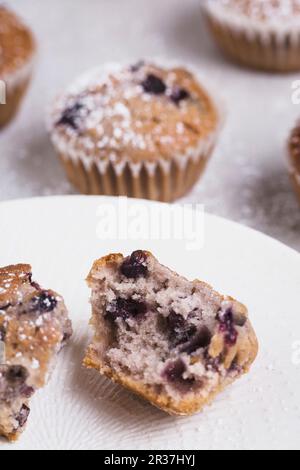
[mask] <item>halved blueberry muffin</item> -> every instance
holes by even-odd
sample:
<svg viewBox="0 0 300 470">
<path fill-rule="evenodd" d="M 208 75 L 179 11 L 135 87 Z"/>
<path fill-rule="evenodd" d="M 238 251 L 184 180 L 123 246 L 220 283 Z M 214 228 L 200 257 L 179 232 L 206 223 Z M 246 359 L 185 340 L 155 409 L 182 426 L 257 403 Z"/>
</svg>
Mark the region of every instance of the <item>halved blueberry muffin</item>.
<svg viewBox="0 0 300 470">
<path fill-rule="evenodd" d="M 29 399 L 36 390 L 44 386 L 47 382 L 55 364 L 56 356 L 72 334 L 72 329 L 67 310 L 62 297 L 50 290 L 45 290 L 32 280 L 32 274 L 30 265 L 19 265 L 0 268 L 0 434 L 11 440 L 15 440 L 23 430 L 30 412 Z"/>
<path fill-rule="evenodd" d="M 249 320 L 246 307 L 233 299 L 219 294 L 206 284 L 198 280 L 190 282 L 160 264 L 149 252 L 137 251 L 125 259 L 121 254 L 110 255 L 95 262 L 88 278 L 88 283 L 92 290 L 91 300 L 93 312 L 91 323 L 94 330 L 94 338 L 86 353 L 84 364 L 87 368 L 93 368 L 148 400 L 153 404 L 171 414 L 186 415 L 192 414 L 200 410 L 216 396 L 222 389 L 247 372 L 256 358 L 258 347 L 256 336 Z"/>
</svg>

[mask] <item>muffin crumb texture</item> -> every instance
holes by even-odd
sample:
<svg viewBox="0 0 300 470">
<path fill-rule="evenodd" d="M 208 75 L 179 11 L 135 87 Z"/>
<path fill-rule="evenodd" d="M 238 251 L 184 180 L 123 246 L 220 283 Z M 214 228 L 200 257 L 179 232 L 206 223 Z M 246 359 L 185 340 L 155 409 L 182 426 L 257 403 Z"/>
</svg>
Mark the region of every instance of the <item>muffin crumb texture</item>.
<svg viewBox="0 0 300 470">
<path fill-rule="evenodd" d="M 248 371 L 256 356 L 258 348 L 256 337 L 249 320 L 247 310 L 243 305 L 229 297 L 223 297 L 206 284 L 199 281 L 190 282 L 161 265 L 149 252 L 137 251 L 125 259 L 122 255 L 111 255 L 96 262 L 87 280 L 92 290 L 92 298 L 94 339 L 87 352 L 84 363 L 87 367 L 96 369 L 171 414 L 188 415 L 198 411 L 226 386 Z"/>
</svg>

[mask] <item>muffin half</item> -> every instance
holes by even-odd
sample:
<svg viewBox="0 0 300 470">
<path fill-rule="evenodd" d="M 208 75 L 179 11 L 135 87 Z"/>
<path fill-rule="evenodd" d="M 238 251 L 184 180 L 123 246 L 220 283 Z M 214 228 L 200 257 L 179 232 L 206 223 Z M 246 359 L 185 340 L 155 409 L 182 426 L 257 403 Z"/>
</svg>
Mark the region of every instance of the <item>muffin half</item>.
<svg viewBox="0 0 300 470">
<path fill-rule="evenodd" d="M 32 280 L 32 274 L 30 265 L 18 265 L 0 268 L 0 435 L 4 436 L 11 440 L 16 440 L 24 430 L 30 411 L 29 400 L 36 391 L 47 383 L 55 364 L 58 353 L 72 334 L 72 328 L 63 299 L 53 291 L 44 289 Z"/>
<path fill-rule="evenodd" d="M 15 14 L 5 7 L 0 4 L 0 83 L 1 87 L 0 106 L 0 129 L 8 124 L 14 117 L 18 110 L 31 78 L 32 74 L 36 49 L 35 41 L 30 30 Z"/>
<path fill-rule="evenodd" d="M 94 330 L 94 338 L 87 351 L 84 361 L 85 366 L 96 370 L 146 399 L 156 406 L 171 414 L 180 415 L 189 415 L 199 411 L 227 386 L 244 374 L 248 372 L 257 355 L 258 347 L 257 340 L 249 319 L 246 307 L 233 299 L 219 294 L 206 284 L 200 281 L 190 282 L 160 264 L 149 252 L 137 251 L 125 259 L 121 254 L 108 256 L 96 261 L 88 277 L 88 283 L 92 290 L 91 300 L 93 312 L 91 323 Z"/>
<path fill-rule="evenodd" d="M 120 195 L 166 201 L 171 201 L 182 196 L 192 188 L 202 173 L 215 145 L 220 125 L 220 116 L 216 106 L 211 98 L 198 82 L 195 76 L 183 68 L 163 68 L 152 63 L 140 62 L 131 66 L 109 66 L 92 71 L 80 79 L 63 94 L 55 103 L 51 117 L 50 128 L 53 144 L 59 155 L 70 180 L 81 193 L 90 194 Z"/>
</svg>

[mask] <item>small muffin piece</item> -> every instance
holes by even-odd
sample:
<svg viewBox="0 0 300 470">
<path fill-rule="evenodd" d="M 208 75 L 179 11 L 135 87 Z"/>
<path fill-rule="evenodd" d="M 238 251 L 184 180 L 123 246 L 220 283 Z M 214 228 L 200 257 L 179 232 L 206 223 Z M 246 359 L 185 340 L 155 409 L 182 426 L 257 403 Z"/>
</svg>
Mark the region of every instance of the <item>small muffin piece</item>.
<svg viewBox="0 0 300 470">
<path fill-rule="evenodd" d="M 55 102 L 50 119 L 50 132 L 54 146 L 60 157 L 71 182 L 84 194 L 95 194 L 118 195 L 166 201 L 171 201 L 184 195 L 196 183 L 203 171 L 215 145 L 220 125 L 220 117 L 218 109 L 213 100 L 198 81 L 196 76 L 182 67 L 164 67 L 150 62 L 142 61 L 136 64 L 126 66 L 118 65 L 105 66 L 92 71 L 77 81 Z"/>
<path fill-rule="evenodd" d="M 29 403 L 29 398 L 33 395 L 34 390 L 27 382 L 29 375 L 27 369 L 21 366 L 16 366 L 0 365 L 0 435 L 6 437 L 11 440 L 15 440 L 17 436 L 23 429 L 27 421 L 30 412 Z"/>
<path fill-rule="evenodd" d="M 267 71 L 286 72 L 300 70 L 300 0 L 204 0 L 203 5 L 206 18 L 211 31 L 217 43 L 225 54 L 230 58 L 242 65 Z"/>
<path fill-rule="evenodd" d="M 300 119 L 294 128 L 291 133 L 288 144 L 289 168 L 291 179 L 295 189 L 296 193 L 298 196 L 300 202 Z"/>
<path fill-rule="evenodd" d="M 125 259 L 121 254 L 111 255 L 96 261 L 88 277 L 88 283 L 92 290 L 91 300 L 93 312 L 91 323 L 94 330 L 94 338 L 86 353 L 84 364 L 87 368 L 93 368 L 148 400 L 153 404 L 171 414 L 182 415 L 189 415 L 199 411 L 227 386 L 242 375 L 248 372 L 257 355 L 258 344 L 245 307 L 230 297 L 223 297 L 206 284 L 197 280 L 192 283 L 163 266 L 149 253 L 144 251 L 137 251 Z"/>
<path fill-rule="evenodd" d="M 0 129 L 8 124 L 15 116 L 25 93 L 31 78 L 36 50 L 35 40 L 29 28 L 11 11 L 4 6 L 0 5 L 0 100 Z"/>
<path fill-rule="evenodd" d="M 32 281 L 32 274 L 30 265 L 18 265 L 0 268 L 0 425 L 0 434 L 11 440 L 15 440 L 23 430 L 30 411 L 28 401 L 34 392 L 46 384 L 53 369 L 57 355 L 72 333 L 72 328 L 63 299 L 51 290 L 44 290 L 36 283 Z"/>
</svg>

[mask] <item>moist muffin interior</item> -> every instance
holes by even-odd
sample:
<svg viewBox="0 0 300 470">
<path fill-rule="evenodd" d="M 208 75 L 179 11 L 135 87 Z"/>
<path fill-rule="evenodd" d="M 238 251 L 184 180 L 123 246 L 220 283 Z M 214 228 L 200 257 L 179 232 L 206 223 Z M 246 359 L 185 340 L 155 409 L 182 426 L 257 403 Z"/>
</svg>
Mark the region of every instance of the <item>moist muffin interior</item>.
<svg viewBox="0 0 300 470">
<path fill-rule="evenodd" d="M 246 313 L 240 304 L 225 300 L 208 286 L 200 281 L 192 283 L 174 273 L 143 251 L 137 251 L 124 260 L 104 268 L 100 275 L 96 275 L 92 282 L 93 323 L 96 333 L 92 347 L 103 363 L 116 373 L 127 376 L 135 381 L 153 389 L 157 393 L 167 393 L 173 400 L 202 395 L 206 397 L 220 382 L 228 377 L 233 378 L 241 374 L 246 363 L 238 356 L 237 345 L 239 334 L 248 322 Z"/>
</svg>

